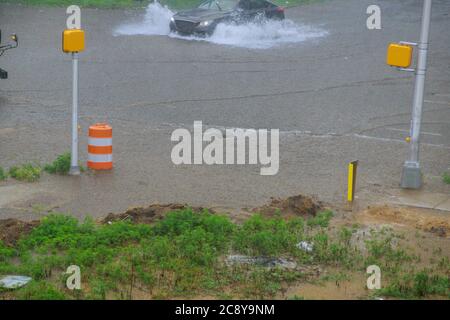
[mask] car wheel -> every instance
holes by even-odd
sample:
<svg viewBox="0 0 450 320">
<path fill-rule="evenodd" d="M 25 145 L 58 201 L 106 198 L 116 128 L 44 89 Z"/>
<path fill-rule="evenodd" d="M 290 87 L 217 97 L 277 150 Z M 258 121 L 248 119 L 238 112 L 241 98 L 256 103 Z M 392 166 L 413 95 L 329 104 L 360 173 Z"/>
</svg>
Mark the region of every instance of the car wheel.
<svg viewBox="0 0 450 320">
<path fill-rule="evenodd" d="M 211 36 L 214 32 L 216 28 L 217 25 L 213 25 L 206 31 L 205 35 L 206 33 L 206 36 Z"/>
</svg>

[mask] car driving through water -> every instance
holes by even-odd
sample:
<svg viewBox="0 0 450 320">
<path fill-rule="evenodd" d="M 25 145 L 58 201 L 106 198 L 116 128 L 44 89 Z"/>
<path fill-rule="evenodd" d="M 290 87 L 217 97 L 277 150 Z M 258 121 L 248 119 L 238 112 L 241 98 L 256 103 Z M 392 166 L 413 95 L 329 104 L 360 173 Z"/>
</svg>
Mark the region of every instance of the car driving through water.
<svg viewBox="0 0 450 320">
<path fill-rule="evenodd" d="M 219 23 L 233 23 L 240 24 L 257 20 L 258 19 L 276 19 L 280 20 L 285 19 L 284 8 L 265 0 L 206 0 L 200 4 L 197 8 L 181 11 L 177 13 L 171 18 L 170 25 L 170 30 L 184 35 L 196 34 L 197 35 L 211 35 Z"/>
</svg>

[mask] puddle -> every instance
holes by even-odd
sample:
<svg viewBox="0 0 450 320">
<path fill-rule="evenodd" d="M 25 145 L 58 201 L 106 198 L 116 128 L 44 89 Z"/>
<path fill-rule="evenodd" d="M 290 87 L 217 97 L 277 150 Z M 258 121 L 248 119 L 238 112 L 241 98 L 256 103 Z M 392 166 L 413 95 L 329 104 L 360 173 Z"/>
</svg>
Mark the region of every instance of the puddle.
<svg viewBox="0 0 450 320">
<path fill-rule="evenodd" d="M 289 44 L 300 43 L 311 39 L 323 37 L 329 34 L 325 30 L 311 26 L 296 23 L 288 19 L 282 21 L 270 20 L 265 19 L 260 21 L 243 24 L 228 24 L 222 23 L 217 26 L 213 34 L 209 37 L 183 36 L 170 32 L 169 23 L 171 18 L 174 13 L 169 8 L 158 3 L 154 2 L 147 7 L 143 21 L 136 23 L 130 23 L 122 25 L 115 29 L 114 35 L 134 35 L 165 36 L 193 41 L 204 41 L 216 44 L 255 49 L 266 49 L 284 44 Z"/>
</svg>

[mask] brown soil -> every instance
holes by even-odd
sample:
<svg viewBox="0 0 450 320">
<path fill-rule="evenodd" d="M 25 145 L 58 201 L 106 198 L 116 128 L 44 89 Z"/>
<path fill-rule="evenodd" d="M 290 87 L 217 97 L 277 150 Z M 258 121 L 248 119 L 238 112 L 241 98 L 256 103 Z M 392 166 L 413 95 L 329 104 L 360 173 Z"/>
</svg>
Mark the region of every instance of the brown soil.
<svg viewBox="0 0 450 320">
<path fill-rule="evenodd" d="M 450 237 L 450 216 L 447 214 L 441 214 L 437 211 L 433 210 L 419 209 L 404 207 L 375 206 L 373 207 L 369 207 L 362 212 L 356 215 L 356 219 L 363 222 L 382 223 L 398 225 L 399 226 L 412 227 L 423 231 L 432 233 L 440 237 Z"/>
<path fill-rule="evenodd" d="M 176 204 L 153 204 L 145 208 L 141 207 L 130 208 L 126 212 L 117 214 L 111 213 L 106 216 L 101 222 L 106 223 L 116 221 L 126 220 L 128 219 L 134 223 L 139 223 L 150 224 L 162 219 L 168 212 L 185 209 L 190 207 L 188 205 Z M 192 207 L 193 212 L 201 212 L 206 208 L 200 207 Z M 207 209 L 211 213 L 216 213 L 211 209 Z"/>
<path fill-rule="evenodd" d="M 312 198 L 301 195 L 297 195 L 284 199 L 272 199 L 270 203 L 261 207 L 255 208 L 250 210 L 251 214 L 257 212 L 267 216 L 274 216 L 279 214 L 283 217 L 288 218 L 296 216 L 311 217 L 315 215 L 318 211 L 322 209 L 322 204 Z M 128 209 L 126 212 L 116 214 L 112 212 L 99 222 L 102 223 L 107 223 L 115 221 L 130 220 L 134 223 L 139 223 L 150 224 L 160 220 L 169 212 L 189 208 L 189 205 L 171 203 L 169 204 L 153 204 L 147 207 L 137 207 Z M 35 227 L 39 224 L 39 221 L 26 222 L 15 219 L 8 219 L 4 220 L 0 220 L 0 240 L 7 245 L 14 245 L 20 237 L 29 233 Z M 192 207 L 193 212 L 201 212 L 206 208 L 200 207 Z M 208 208 L 208 212 L 215 213 L 214 209 Z"/>
<path fill-rule="evenodd" d="M 322 209 L 322 204 L 314 199 L 313 198 L 301 195 L 297 195 L 283 199 L 272 199 L 270 203 L 261 207 L 254 208 L 249 211 L 252 213 L 259 213 L 266 216 L 273 217 L 279 214 L 285 218 L 296 217 L 294 216 L 310 217 L 315 216 L 316 213 Z M 190 207 L 187 205 L 171 203 L 169 204 L 153 204 L 147 207 L 137 207 L 128 209 L 126 212 L 117 214 L 111 213 L 106 216 L 101 222 L 106 223 L 114 221 L 119 221 L 128 219 L 135 223 L 141 223 L 150 224 L 162 219 L 168 212 L 189 208 Z M 200 207 L 192 207 L 193 212 L 201 212 L 206 208 Z M 211 213 L 215 213 L 215 209 L 207 208 Z"/>
<path fill-rule="evenodd" d="M 369 291 L 366 287 L 367 274 L 361 272 L 356 274 L 356 272 L 348 275 L 350 280 L 329 281 L 321 283 L 314 283 L 303 282 L 289 287 L 283 295 L 277 298 L 284 299 L 288 299 L 296 297 L 303 298 L 307 300 L 350 300 L 367 299 Z"/>
<path fill-rule="evenodd" d="M 323 209 L 323 205 L 321 202 L 309 197 L 301 195 L 297 195 L 282 199 L 272 198 L 270 203 L 261 207 L 255 208 L 250 211 L 254 213 L 259 213 L 265 216 L 273 217 L 279 214 L 284 218 L 299 217 L 297 216 L 306 217 L 312 217 L 316 215 L 316 213 Z"/>
<path fill-rule="evenodd" d="M 436 259 L 434 253 L 438 248 L 444 256 L 449 256 L 450 216 L 446 213 L 434 210 L 404 207 L 380 206 L 372 206 L 360 211 L 338 215 L 333 220 L 333 226 L 360 224 L 364 228 L 374 228 L 387 225 L 396 229 L 406 231 L 403 245 L 411 246 L 420 258 L 425 268 L 431 259 Z M 364 287 L 367 275 L 363 272 L 355 272 L 346 280 L 336 281 L 332 280 L 321 283 L 308 281 L 288 286 L 282 289 L 277 298 L 283 299 L 295 297 L 303 297 L 307 299 L 354 299 L 367 298 L 368 290 Z M 307 218 L 311 217 L 324 208 L 323 204 L 313 198 L 299 195 L 283 199 L 272 199 L 269 204 L 256 208 L 245 210 L 249 215 L 257 212 L 270 217 L 280 216 L 287 219 L 300 216 Z M 105 223 L 129 219 L 134 223 L 141 223 L 150 224 L 160 220 L 169 212 L 189 208 L 188 205 L 170 203 L 172 204 L 153 204 L 145 208 L 141 207 L 131 208 L 125 212 L 116 214 L 112 213 L 108 214 L 100 223 Z M 8 246 L 14 246 L 19 238 L 31 232 L 33 228 L 39 225 L 39 221 L 26 222 L 15 219 L 0 220 L 0 240 Z M 133 288 L 133 298 L 146 299 L 153 298 L 153 294 L 145 291 Z M 313 270 L 311 281 L 318 277 L 322 272 L 326 273 L 331 270 Z M 199 207 L 192 207 L 193 212 L 201 212 L 205 208 Z M 212 300 L 216 296 L 207 296 Z M 216 213 L 211 208 L 209 212 Z"/>
<path fill-rule="evenodd" d="M 32 229 L 39 225 L 39 221 L 26 222 L 15 219 L 8 219 L 4 220 L 0 220 L 0 239 L 5 245 L 12 246 L 16 244 L 16 243 L 22 236 L 30 233 Z"/>
</svg>

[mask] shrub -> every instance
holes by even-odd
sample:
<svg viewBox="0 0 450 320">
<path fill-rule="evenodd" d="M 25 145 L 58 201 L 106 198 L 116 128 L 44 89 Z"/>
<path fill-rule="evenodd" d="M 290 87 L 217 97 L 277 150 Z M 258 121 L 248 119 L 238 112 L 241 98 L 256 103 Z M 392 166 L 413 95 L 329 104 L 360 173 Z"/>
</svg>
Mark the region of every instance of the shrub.
<svg viewBox="0 0 450 320">
<path fill-rule="evenodd" d="M 438 295 L 450 297 L 450 280 L 448 276 L 444 276 L 433 274 L 428 270 L 423 270 L 417 273 L 403 275 L 399 278 L 394 280 L 386 287 L 380 290 L 381 294 L 398 298 L 407 298 L 424 297 L 430 295 Z"/>
<path fill-rule="evenodd" d="M 59 290 L 51 284 L 47 282 L 41 281 L 32 281 L 23 288 L 18 291 L 18 298 L 22 300 L 65 300 L 65 295 Z"/>
<path fill-rule="evenodd" d="M 15 249 L 5 246 L 4 244 L 0 239 L 0 262 L 5 261 L 9 258 L 10 258 L 14 256 L 16 252 Z"/>
<path fill-rule="evenodd" d="M 9 175 L 15 179 L 22 181 L 32 182 L 37 181 L 40 177 L 41 173 L 41 169 L 39 166 L 35 166 L 31 164 L 25 164 L 21 166 L 14 166 L 9 169 Z"/>
<path fill-rule="evenodd" d="M 299 240 L 301 233 L 292 232 L 292 227 L 285 221 L 281 219 L 270 219 L 264 218 L 260 215 L 254 215 L 243 224 L 238 230 L 234 238 L 233 245 L 234 249 L 245 254 L 268 256 L 278 256 L 284 253 L 291 252 L 295 247 L 295 245 Z M 295 220 L 294 224 L 298 224 L 299 222 Z"/>
<path fill-rule="evenodd" d="M 333 215 L 333 212 L 329 210 L 318 212 L 316 216 L 312 218 L 307 221 L 308 226 L 315 227 L 315 226 L 319 226 L 324 228 L 328 227 L 330 221 Z"/>
<path fill-rule="evenodd" d="M 443 182 L 446 184 L 450 184 L 450 173 L 446 172 L 445 174 L 444 172 L 442 179 L 443 177 Z"/>
<path fill-rule="evenodd" d="M 7 174 L 4 170 L 3 167 L 0 167 L 0 181 L 6 180 L 7 178 Z"/>
<path fill-rule="evenodd" d="M 64 175 L 68 174 L 69 171 L 71 166 L 71 156 L 70 152 L 68 152 L 58 156 L 53 162 L 54 163 L 45 165 L 44 170 L 49 173 L 52 174 L 60 174 Z"/>
</svg>

